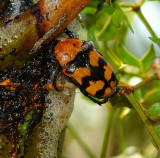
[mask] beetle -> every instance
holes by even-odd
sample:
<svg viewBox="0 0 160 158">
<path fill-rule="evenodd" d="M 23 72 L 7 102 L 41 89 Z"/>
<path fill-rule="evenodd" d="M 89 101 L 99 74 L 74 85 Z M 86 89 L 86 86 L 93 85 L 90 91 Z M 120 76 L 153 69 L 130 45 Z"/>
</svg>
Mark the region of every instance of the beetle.
<svg viewBox="0 0 160 158">
<path fill-rule="evenodd" d="M 56 86 L 56 79 L 59 73 L 62 71 L 64 75 L 65 75 L 70 79 L 72 83 L 79 87 L 80 91 L 86 96 L 96 103 L 100 105 L 108 101 L 108 97 L 109 98 L 116 93 L 117 93 L 119 85 L 118 86 L 118 81 L 116 78 L 116 76 L 111 67 L 105 60 L 99 51 L 95 49 L 93 43 L 90 41 L 82 41 L 74 37 L 71 32 L 69 30 L 65 31 L 71 38 L 59 40 L 56 41 L 52 47 L 54 51 L 54 56 L 57 61 L 58 61 L 59 65 L 54 75 L 53 86 L 54 86 L 56 90 L 58 90 Z"/>
</svg>

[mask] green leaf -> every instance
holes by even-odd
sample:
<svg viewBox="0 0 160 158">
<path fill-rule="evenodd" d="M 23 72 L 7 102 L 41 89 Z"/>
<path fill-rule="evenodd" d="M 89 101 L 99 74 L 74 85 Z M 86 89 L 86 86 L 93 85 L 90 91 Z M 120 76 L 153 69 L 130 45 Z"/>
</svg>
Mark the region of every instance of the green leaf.
<svg viewBox="0 0 160 158">
<path fill-rule="evenodd" d="M 118 4 L 117 8 L 114 12 L 113 14 L 112 21 L 113 25 L 118 28 L 120 27 L 123 21 L 124 20 L 125 20 L 129 28 L 132 32 L 133 34 L 134 32 L 134 31 L 132 26 L 127 16 L 124 12 L 122 8 L 121 8 L 119 4 Z"/>
<path fill-rule="evenodd" d="M 100 40 L 105 40 L 105 41 L 113 39 L 116 35 L 117 33 L 117 28 L 114 28 L 116 27 L 111 24 L 109 24 L 109 25 L 98 38 Z"/>
<path fill-rule="evenodd" d="M 87 30 L 88 28 L 93 26 L 95 23 L 93 20 L 93 18 L 96 19 L 96 16 L 94 15 L 88 14 L 84 14 L 84 25 Z M 95 21 L 96 21 L 96 20 L 95 19 Z"/>
<path fill-rule="evenodd" d="M 114 12 L 112 16 L 112 24 L 117 28 L 119 28 L 120 27 L 122 23 L 124 18 L 124 14 L 122 10 L 123 9 L 117 8 Z"/>
<path fill-rule="evenodd" d="M 158 136 L 160 137 L 160 124 L 154 127 L 154 128 Z"/>
<path fill-rule="evenodd" d="M 119 67 L 120 67 L 124 64 L 123 63 L 121 60 L 116 54 L 113 50 L 109 49 L 108 48 L 107 53 L 108 55 L 115 64 Z"/>
<path fill-rule="evenodd" d="M 121 59 L 122 59 L 123 63 L 126 64 L 138 67 L 140 66 L 140 63 L 138 59 L 133 55 L 132 54 L 132 53 L 127 50 L 124 46 L 125 45 L 120 44 L 119 47 L 118 51 Z"/>
<path fill-rule="evenodd" d="M 152 105 L 152 107 L 147 110 L 146 113 L 148 116 L 151 116 L 160 114 L 160 102 L 157 102 L 159 103 L 154 103 L 156 104 Z"/>
<path fill-rule="evenodd" d="M 139 101 L 141 100 L 142 96 L 142 94 L 141 89 L 137 89 L 134 93 L 135 98 Z"/>
<path fill-rule="evenodd" d="M 107 28 L 111 23 L 112 15 L 114 11 L 114 9 L 109 7 L 105 7 L 100 11 L 99 11 L 96 17 L 97 19 L 96 23 L 97 33 L 98 31 L 97 36 L 98 38 Z"/>
<path fill-rule="evenodd" d="M 132 26 L 126 14 L 124 12 L 124 18 L 128 26 L 132 33 L 134 33 L 133 27 Z"/>
<path fill-rule="evenodd" d="M 127 97 L 121 96 L 116 95 L 114 96 L 110 99 L 111 104 L 115 107 L 117 108 L 120 107 L 127 107 L 132 108 L 132 104 L 128 101 L 129 100 L 125 98 Z"/>
<path fill-rule="evenodd" d="M 149 39 L 151 39 L 154 43 L 159 44 L 160 44 L 160 38 L 154 37 L 149 37 Z"/>
<path fill-rule="evenodd" d="M 117 32 L 117 28 L 113 25 L 111 21 L 112 17 L 112 13 L 114 12 L 114 9 L 111 9 L 107 7 L 105 7 L 100 11 L 99 10 L 98 15 L 96 15 L 96 20 L 95 18 L 93 18 L 97 21 L 95 22 L 92 17 L 92 22 L 93 20 L 94 24 L 92 24 L 96 26 L 96 35 L 97 33 L 96 37 L 98 37 L 98 39 L 102 40 L 106 40 L 104 41 L 112 39 L 116 36 Z"/>
<path fill-rule="evenodd" d="M 120 117 L 121 119 L 125 117 L 130 114 L 134 113 L 135 111 L 136 110 L 126 107 L 124 107 L 121 113 Z"/>
<path fill-rule="evenodd" d="M 158 89 L 154 89 L 150 91 L 144 96 L 143 100 L 145 100 L 142 102 L 146 105 L 152 105 L 158 102 L 160 102 L 160 90 Z"/>
<path fill-rule="evenodd" d="M 106 14 L 112 15 L 115 10 L 114 8 L 107 6 L 106 6 L 102 9 L 104 11 L 102 12 L 108 13 Z"/>
<path fill-rule="evenodd" d="M 150 135 L 150 140 L 151 138 L 152 143 L 157 150 L 159 150 L 159 147 L 154 139 L 152 135 Z"/>
<path fill-rule="evenodd" d="M 154 87 L 160 87 L 160 81 L 159 80 L 155 80 L 154 82 L 153 80 Z"/>
<path fill-rule="evenodd" d="M 121 25 L 123 26 L 119 29 L 121 30 L 118 30 L 118 33 L 116 37 L 118 41 L 117 40 L 117 44 L 118 44 L 120 40 L 121 43 L 125 43 L 126 36 L 128 31 L 128 29 L 127 25 Z M 117 46 L 118 46 L 119 45 L 117 45 Z"/>
<path fill-rule="evenodd" d="M 160 115 L 159 114 L 157 115 L 149 116 L 150 119 L 154 122 L 160 122 Z"/>
<path fill-rule="evenodd" d="M 147 52 L 145 54 L 141 59 L 140 61 L 141 61 L 143 67 L 143 71 L 147 72 L 149 70 L 154 58 L 156 57 L 156 55 L 153 45 L 151 45 Z"/>
<path fill-rule="evenodd" d="M 80 13 L 87 14 L 95 14 L 97 10 L 97 8 L 91 7 L 87 7 Z"/>
<path fill-rule="evenodd" d="M 83 10 L 81 13 L 86 14 L 95 14 L 97 10 L 97 7 L 99 2 L 97 1 L 92 0 L 92 2 L 84 9 Z"/>
<path fill-rule="evenodd" d="M 88 29 L 88 40 L 92 41 L 93 42 L 96 49 L 100 49 L 99 48 L 94 32 L 95 34 L 95 26 L 94 25 Z"/>
<path fill-rule="evenodd" d="M 94 17 L 95 21 L 93 19 L 92 17 L 92 22 L 94 22 L 94 26 L 95 25 L 98 32 L 102 29 L 105 23 L 109 17 L 108 13 L 103 9 L 104 10 L 99 11 L 98 14 L 97 13 L 95 19 Z"/>
</svg>

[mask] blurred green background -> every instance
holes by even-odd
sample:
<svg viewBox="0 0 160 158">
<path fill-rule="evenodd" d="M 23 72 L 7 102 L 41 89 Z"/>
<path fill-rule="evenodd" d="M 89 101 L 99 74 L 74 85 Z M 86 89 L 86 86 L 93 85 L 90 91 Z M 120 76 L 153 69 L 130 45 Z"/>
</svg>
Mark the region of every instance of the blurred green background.
<svg viewBox="0 0 160 158">
<path fill-rule="evenodd" d="M 109 102 L 101 106 L 99 106 L 89 100 L 81 94 L 77 89 L 76 94 L 74 110 L 70 119 L 68 127 L 66 131 L 66 136 L 64 146 L 64 158 L 89 158 L 87 157 L 95 158 L 103 157 L 110 158 L 112 157 L 117 158 L 155 158 L 158 152 L 152 144 L 147 130 L 138 114 L 131 108 L 126 107 L 116 108 Z M 145 78 L 154 74 L 153 70 L 151 68 L 152 60 L 156 55 L 160 55 L 159 46 L 151 41 L 148 37 L 154 36 L 149 31 L 143 21 L 138 15 L 136 11 L 130 10 L 130 7 L 121 7 L 121 10 L 116 4 L 111 7 L 110 5 L 110 1 L 97 0 L 93 0 L 89 6 L 82 12 L 82 16 L 83 22 L 80 31 L 80 40 L 92 40 L 95 46 L 103 55 L 106 60 L 114 69 L 120 82 L 131 85 L 135 85 Z M 153 30 L 157 36 L 160 36 L 160 21 L 159 17 L 160 11 L 160 1 L 143 1 L 143 3 L 140 7 L 141 11 Z M 135 93 L 135 97 L 141 102 L 143 106 L 149 108 L 154 103 L 160 101 L 159 85 L 156 81 L 151 84 L 139 89 Z M 124 61 L 128 59 L 120 58 L 117 54 L 117 50 L 122 49 L 128 50 L 129 54 L 133 54 L 137 60 L 140 60 L 150 47 L 151 51 L 150 60 L 145 68 L 139 68 L 138 64 L 131 57 L 131 61 Z M 101 155 L 103 141 L 106 129 L 109 129 L 107 149 L 106 157 Z M 141 1 L 135 1 L 119 1 L 119 3 L 126 4 L 130 3 L 134 5 L 139 3 Z M 123 17 L 125 13 L 130 23 L 128 24 L 127 20 Z M 133 61 L 133 65 L 128 63 Z M 121 13 L 123 9 L 123 14 Z M 131 30 L 133 29 L 134 33 Z"/>
</svg>

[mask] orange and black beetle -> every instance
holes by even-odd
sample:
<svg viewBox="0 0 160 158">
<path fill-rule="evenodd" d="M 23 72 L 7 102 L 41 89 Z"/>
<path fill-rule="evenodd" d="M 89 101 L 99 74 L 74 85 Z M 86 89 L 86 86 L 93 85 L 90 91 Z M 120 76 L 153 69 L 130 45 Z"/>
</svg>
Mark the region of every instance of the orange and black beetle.
<svg viewBox="0 0 160 158">
<path fill-rule="evenodd" d="M 55 74 L 53 84 L 56 89 L 56 78 L 60 71 L 62 71 L 66 76 L 70 78 L 73 83 L 77 86 L 78 86 L 82 93 L 96 103 L 101 104 L 107 102 L 108 98 L 109 98 L 118 91 L 118 82 L 114 73 L 110 65 L 106 62 L 102 56 L 94 47 L 93 43 L 89 41 L 82 41 L 78 39 L 74 38 L 69 38 L 71 39 L 66 39 L 58 41 L 57 42 L 54 46 L 54 54 L 56 59 L 59 63 L 59 65 L 60 65 Z"/>
</svg>

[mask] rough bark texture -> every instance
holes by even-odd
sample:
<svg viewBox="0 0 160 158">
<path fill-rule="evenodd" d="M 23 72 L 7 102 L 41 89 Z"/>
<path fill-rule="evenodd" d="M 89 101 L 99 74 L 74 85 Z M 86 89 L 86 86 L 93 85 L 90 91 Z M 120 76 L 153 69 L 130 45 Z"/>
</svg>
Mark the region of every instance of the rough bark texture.
<svg viewBox="0 0 160 158">
<path fill-rule="evenodd" d="M 57 1 L 41 0 L 36 4 L 28 9 L 20 15 L 16 17 L 15 16 L 15 12 L 13 12 L 14 16 L 10 16 L 16 18 L 13 19 L 0 21 L 0 36 L 1 34 L 0 43 L 0 59 L 4 59 L 0 61 L 0 69 L 4 69 L 5 65 L 12 66 L 21 67 L 30 61 L 32 56 L 28 54 L 29 50 L 33 55 L 43 44 L 55 39 L 68 25 L 80 12 L 91 0 L 68 0 L 70 1 L 61 0 Z M 20 1 L 18 0 L 15 2 L 20 8 Z M 15 10 L 19 13 L 19 8 Z"/>
<path fill-rule="evenodd" d="M 22 126 L 21 129 L 25 133 L 21 133 L 21 141 L 18 145 L 8 141 L 6 136 L 0 134 L 0 158 L 4 158 L 4 156 L 13 158 L 20 157 L 24 154 L 24 158 L 35 158 L 33 157 L 42 158 L 55 158 L 59 155 L 61 155 L 61 150 L 57 154 L 58 146 L 58 142 L 61 141 L 60 145 L 63 144 L 63 137 L 61 137 L 61 134 L 66 125 L 71 114 L 73 109 L 74 100 L 75 92 L 74 93 L 75 87 L 68 81 L 64 75 L 60 75 L 58 78 L 58 82 L 62 82 L 70 85 L 71 84 L 70 89 L 66 88 L 62 91 L 58 92 L 54 90 L 48 92 L 45 97 L 45 108 L 41 122 L 35 125 L 31 133 L 26 137 L 25 127 L 27 126 Z M 16 33 L 16 26 L 21 23 L 21 20 L 19 24 L 16 18 L 16 23 L 13 26 L 14 21 L 6 27 L 2 27 L 0 29 L 1 34 L 3 31 L 3 36 L 4 40 L 1 44 L 0 54 L 1 60 L 0 64 L 3 65 L 4 60 L 3 56 L 5 51 L 3 51 L 3 45 L 6 38 L 7 42 L 5 46 L 6 51 L 11 49 L 10 56 L 9 60 L 14 60 L 14 53 L 13 49 L 16 45 L 16 50 L 25 52 L 29 48 L 25 43 L 34 41 L 30 43 L 33 47 L 34 43 L 35 45 L 32 51 L 38 50 L 44 42 L 49 41 L 53 39 L 59 35 L 62 31 L 78 14 L 91 0 L 80 1 L 82 0 L 71 0 L 67 1 L 61 0 L 57 1 L 41 0 L 36 4 L 42 6 L 42 11 L 46 6 L 48 13 L 49 10 L 51 14 L 48 21 L 52 20 L 52 22 L 47 23 L 45 33 L 43 37 L 35 44 L 36 40 L 29 41 L 29 36 L 33 34 L 29 32 L 25 32 L 27 36 L 17 36 L 10 40 L 10 38 L 13 37 L 12 32 Z M 77 34 L 79 27 L 79 25 L 75 19 L 72 24 L 67 27 L 71 30 Z M 14 0 L 13 3 L 15 2 L 14 7 L 17 8 L 11 17 L 14 17 L 19 14 L 19 0 Z M 6 28 L 9 28 L 11 33 L 11 37 L 9 36 L 8 32 L 5 36 Z M 55 71 L 56 67 L 56 63 L 50 70 L 51 74 Z M 15 83 L 11 81 L 4 84 L 12 84 Z M 20 41 L 26 38 L 24 44 Z M 54 18 L 57 14 L 56 21 L 54 24 Z M 33 31 L 33 27 L 28 28 Z M 22 13 L 23 18 L 25 18 L 24 14 Z M 7 66 L 7 61 L 4 65 Z M 15 66 L 13 65 L 9 63 L 10 66 Z M 4 83 L 2 79 L 1 84 Z M 20 128 L 21 124 L 17 126 Z M 23 27 L 22 24 L 19 28 Z M 19 155 L 19 149 L 21 152 Z M 10 150 L 13 153 L 9 153 Z M 2 21 L 0 25 L 2 26 Z M 24 47 L 25 51 L 22 49 Z M 62 147 L 62 145 L 58 147 Z M 52 74 L 51 79 L 52 81 Z M 14 150 L 11 149 L 14 148 Z"/>
<path fill-rule="evenodd" d="M 47 94 L 46 99 L 51 101 L 51 103 L 47 103 L 47 107 L 45 111 L 43 116 L 42 121 L 33 131 L 29 141 L 29 145 L 25 152 L 25 158 L 29 158 L 28 157 L 33 158 L 37 156 L 41 158 L 57 158 L 58 142 L 62 131 L 65 127 L 71 114 L 73 109 L 74 97 L 74 90 L 65 91 L 69 94 L 64 94 L 62 91 L 61 93 L 54 91 L 50 91 L 48 95 Z"/>
<path fill-rule="evenodd" d="M 0 5 L 1 3 L 0 8 L 0 13 L 1 13 L 9 1 L 10 0 L 0 0 Z"/>
</svg>

